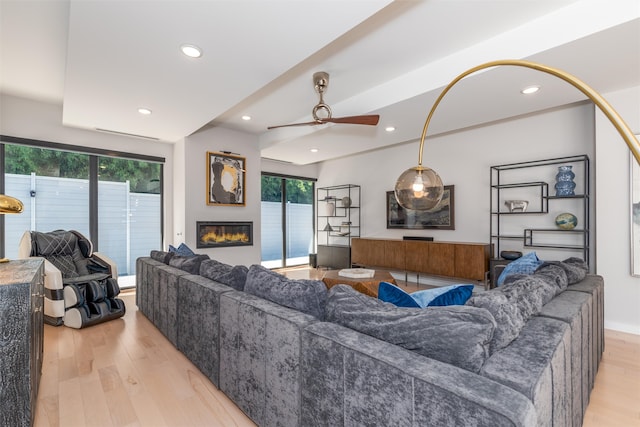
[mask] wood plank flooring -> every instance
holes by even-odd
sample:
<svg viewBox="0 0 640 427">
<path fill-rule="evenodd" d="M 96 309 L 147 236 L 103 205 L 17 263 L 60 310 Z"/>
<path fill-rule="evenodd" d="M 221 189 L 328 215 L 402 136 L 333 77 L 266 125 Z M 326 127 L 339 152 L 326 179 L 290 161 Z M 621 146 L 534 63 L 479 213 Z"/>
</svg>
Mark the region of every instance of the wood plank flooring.
<svg viewBox="0 0 640 427">
<path fill-rule="evenodd" d="M 122 293 L 127 309 L 126 315 L 122 318 L 80 330 L 45 325 L 45 335 L 43 370 L 36 411 L 34 427 L 127 426 L 186 426 L 238 427 L 255 425 L 237 406 L 220 391 L 137 310 L 134 293 Z"/>
<path fill-rule="evenodd" d="M 121 294 L 128 311 L 124 318 L 80 330 L 45 325 L 44 361 L 34 427 L 127 426 L 173 427 L 204 426 L 251 426 L 255 425 L 184 356 L 136 309 L 134 292 Z M 640 427 L 640 336 L 605 330 L 605 350 L 584 422 L 584 427 Z M 290 275 L 300 276 L 306 273 L 296 272 Z"/>
</svg>

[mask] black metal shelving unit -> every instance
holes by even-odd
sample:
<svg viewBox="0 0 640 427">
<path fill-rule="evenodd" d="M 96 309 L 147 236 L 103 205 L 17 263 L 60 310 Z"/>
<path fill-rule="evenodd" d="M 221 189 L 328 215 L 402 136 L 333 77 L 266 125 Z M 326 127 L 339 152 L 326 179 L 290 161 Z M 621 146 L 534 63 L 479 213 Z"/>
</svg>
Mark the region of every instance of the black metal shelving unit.
<svg viewBox="0 0 640 427">
<path fill-rule="evenodd" d="M 523 248 L 565 250 L 580 254 L 589 266 L 590 258 L 590 163 L 587 155 L 572 156 L 492 166 L 490 170 L 491 176 L 490 181 L 491 185 L 490 200 L 491 211 L 490 226 L 490 242 L 494 245 L 496 258 L 508 242 L 515 243 L 519 241 Z M 550 212 L 549 207 L 561 200 L 574 201 L 571 205 L 578 220 L 578 227 L 568 230 L 558 228 L 540 227 L 524 225 L 514 219 L 532 215 L 545 215 Z M 577 167 L 575 174 L 576 194 L 569 196 L 559 196 L 550 194 L 553 183 L 540 180 L 520 180 L 524 176 L 555 176 L 553 166 L 570 165 Z M 514 212 L 508 211 L 504 204 L 508 197 L 504 194 L 526 188 L 536 192 L 532 209 Z M 576 244 L 563 244 L 561 237 L 577 236 Z M 522 173 L 528 169 L 535 173 Z M 546 235 L 547 239 L 537 240 Z M 515 232 L 518 227 L 521 232 Z M 554 234 L 557 239 L 554 243 Z"/>
<path fill-rule="evenodd" d="M 361 186 L 352 184 L 345 184 L 333 186 L 317 188 L 316 219 L 318 248 L 317 249 L 317 261 L 318 267 L 333 268 L 351 268 L 351 238 L 360 236 L 360 222 Z M 327 212 L 329 203 L 333 203 L 333 212 Z"/>
</svg>

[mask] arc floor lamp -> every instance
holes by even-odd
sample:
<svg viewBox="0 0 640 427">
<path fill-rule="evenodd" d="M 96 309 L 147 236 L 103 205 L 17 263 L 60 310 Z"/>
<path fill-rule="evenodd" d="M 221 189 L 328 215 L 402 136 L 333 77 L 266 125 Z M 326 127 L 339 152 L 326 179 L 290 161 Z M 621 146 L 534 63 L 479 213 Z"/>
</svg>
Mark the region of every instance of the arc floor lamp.
<svg viewBox="0 0 640 427">
<path fill-rule="evenodd" d="M 518 66 L 533 69 L 553 75 L 571 84 L 588 97 L 605 115 L 619 132 L 633 154 L 637 162 L 640 163 L 640 143 L 622 118 L 604 98 L 592 88 L 576 77 L 566 72 L 546 65 L 524 60 L 498 60 L 479 65 L 464 72 L 449 83 L 437 98 L 428 115 L 423 128 L 419 149 L 418 166 L 409 169 L 402 173 L 398 179 L 395 188 L 395 195 L 400 205 L 407 209 L 420 210 L 428 210 L 434 208 L 440 201 L 444 192 L 442 180 L 434 170 L 428 167 L 422 166 L 423 150 L 428 127 L 435 111 L 441 100 L 454 85 L 465 77 L 483 69 L 500 66 Z"/>
</svg>

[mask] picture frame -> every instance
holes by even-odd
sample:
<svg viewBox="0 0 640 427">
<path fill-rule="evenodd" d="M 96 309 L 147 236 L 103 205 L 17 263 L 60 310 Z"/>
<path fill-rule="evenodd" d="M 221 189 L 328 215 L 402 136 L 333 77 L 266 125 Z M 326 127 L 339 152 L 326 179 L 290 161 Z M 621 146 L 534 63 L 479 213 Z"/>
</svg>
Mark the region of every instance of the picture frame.
<svg viewBox="0 0 640 427">
<path fill-rule="evenodd" d="M 453 185 L 444 186 L 444 192 L 442 200 L 439 205 L 428 211 L 409 210 L 404 208 L 398 204 L 395 196 L 394 191 L 388 191 L 386 200 L 387 212 L 387 229 L 430 229 L 455 230 L 455 194 Z"/>
<path fill-rule="evenodd" d="M 631 192 L 630 197 L 630 231 L 631 275 L 633 276 L 640 277 L 640 167 L 632 154 L 630 154 L 630 188 Z"/>
<path fill-rule="evenodd" d="M 245 190 L 246 158 L 241 156 L 226 152 L 207 152 L 207 179 L 206 183 L 207 193 L 207 197 L 206 201 L 207 205 L 222 206 L 245 206 Z"/>
</svg>

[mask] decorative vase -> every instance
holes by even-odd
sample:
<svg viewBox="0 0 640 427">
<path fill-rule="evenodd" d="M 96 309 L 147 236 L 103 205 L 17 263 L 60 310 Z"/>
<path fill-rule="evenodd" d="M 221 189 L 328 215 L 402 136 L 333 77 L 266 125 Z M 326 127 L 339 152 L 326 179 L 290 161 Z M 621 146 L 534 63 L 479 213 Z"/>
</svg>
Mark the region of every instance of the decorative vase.
<svg viewBox="0 0 640 427">
<path fill-rule="evenodd" d="M 568 165 L 558 166 L 558 172 L 556 176 L 556 182 L 555 186 L 556 192 L 556 196 L 571 196 L 575 195 L 574 190 L 576 186 L 575 182 L 572 180 L 575 178 L 575 174 L 572 170 L 572 166 Z"/>
<path fill-rule="evenodd" d="M 335 202 L 327 202 L 326 205 L 326 215 L 329 216 L 334 216 L 335 212 Z"/>
</svg>

